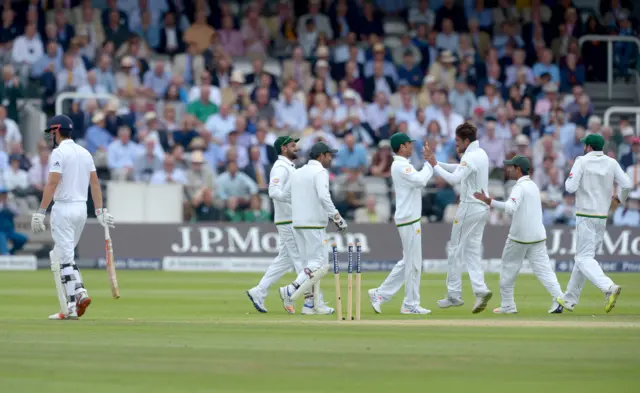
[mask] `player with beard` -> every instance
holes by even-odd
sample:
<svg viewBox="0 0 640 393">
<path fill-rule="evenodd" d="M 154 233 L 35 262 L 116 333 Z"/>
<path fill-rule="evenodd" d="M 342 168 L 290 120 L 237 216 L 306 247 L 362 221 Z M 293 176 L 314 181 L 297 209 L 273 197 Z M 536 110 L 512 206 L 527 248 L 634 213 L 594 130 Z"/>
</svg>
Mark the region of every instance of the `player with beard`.
<svg viewBox="0 0 640 393">
<path fill-rule="evenodd" d="M 292 225 L 291 190 L 290 175 L 296 170 L 293 162 L 297 157 L 298 149 L 296 143 L 300 139 L 289 136 L 282 136 L 277 138 L 273 145 L 279 156 L 270 173 L 270 180 L 268 192 L 274 203 L 274 221 L 280 238 L 278 255 L 268 268 L 258 285 L 247 291 L 247 295 L 257 310 L 262 313 L 267 312 L 264 302 L 271 284 L 276 283 L 292 266 L 297 275 L 302 269 L 299 251 L 294 238 L 294 233 Z"/>
</svg>

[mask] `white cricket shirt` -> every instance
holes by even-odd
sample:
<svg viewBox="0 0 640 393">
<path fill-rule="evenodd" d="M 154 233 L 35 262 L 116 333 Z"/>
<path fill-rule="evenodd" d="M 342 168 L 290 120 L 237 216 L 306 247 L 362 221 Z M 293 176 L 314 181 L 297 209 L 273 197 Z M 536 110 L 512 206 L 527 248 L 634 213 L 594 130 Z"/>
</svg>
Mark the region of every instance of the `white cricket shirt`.
<svg viewBox="0 0 640 393">
<path fill-rule="evenodd" d="M 507 201 L 503 202 L 492 200 L 491 206 L 504 211 L 513 217 L 508 237 L 517 243 L 530 244 L 541 242 L 546 240 L 546 231 L 543 222 L 543 217 L 540 191 L 537 185 L 531 180 L 529 176 L 522 176 L 515 184 Z"/>
<path fill-rule="evenodd" d="M 585 155 L 577 158 L 565 183 L 567 192 L 576 194 L 576 216 L 607 219 L 614 190 L 614 180 L 620 187 L 618 197 L 621 202 L 625 201 L 633 185 L 631 179 L 622 169 L 616 160 L 605 155 L 600 151 L 592 151 Z"/>
<path fill-rule="evenodd" d="M 58 147 L 53 150 L 49 161 L 50 167 L 49 172 L 61 173 L 61 179 L 56 189 L 53 200 L 56 202 L 86 202 L 88 198 L 88 191 L 90 179 L 90 173 L 96 171 L 92 155 L 84 148 L 78 145 L 73 140 L 63 140 Z"/>
<path fill-rule="evenodd" d="M 474 197 L 473 194 L 482 190 L 487 193 L 488 188 L 489 160 L 487 154 L 479 145 L 479 141 L 475 141 L 470 144 L 461 158 L 460 164 L 451 164 L 439 163 L 434 168 L 435 174 L 441 177 L 451 185 L 461 184 L 460 195 L 460 202 L 486 205 Z"/>
<path fill-rule="evenodd" d="M 327 226 L 329 217 L 333 216 L 338 213 L 331 199 L 329 187 L 329 173 L 318 160 L 310 160 L 306 165 L 291 174 L 291 189 L 292 219 L 294 228 L 303 229 L 323 229 Z"/>
<path fill-rule="evenodd" d="M 275 225 L 292 224 L 291 194 L 291 175 L 295 170 L 295 165 L 285 156 L 279 155 L 270 172 L 270 181 L 268 191 L 269 197 L 273 199 L 274 205 L 274 221 Z"/>
<path fill-rule="evenodd" d="M 394 187 L 396 202 L 396 209 L 394 217 L 395 222 L 398 227 L 412 224 L 419 221 L 422 216 L 422 191 L 433 174 L 433 170 L 430 164 L 425 162 L 421 171 L 416 171 L 407 158 L 395 155 L 391 167 L 391 175 Z"/>
</svg>

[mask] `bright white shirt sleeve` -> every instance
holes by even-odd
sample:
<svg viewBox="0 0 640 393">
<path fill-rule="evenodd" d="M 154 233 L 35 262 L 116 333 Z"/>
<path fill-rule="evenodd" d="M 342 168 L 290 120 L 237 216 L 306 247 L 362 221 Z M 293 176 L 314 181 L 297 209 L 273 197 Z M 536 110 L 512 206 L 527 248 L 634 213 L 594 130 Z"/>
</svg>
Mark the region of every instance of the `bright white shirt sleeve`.
<svg viewBox="0 0 640 393">
<path fill-rule="evenodd" d="M 565 183 L 566 191 L 570 193 L 574 193 L 578 190 L 583 173 L 583 169 L 579 156 L 575 162 Z"/>
<path fill-rule="evenodd" d="M 406 181 L 415 188 L 420 188 L 425 187 L 429 180 L 433 176 L 434 171 L 429 163 L 425 162 L 423 167 L 420 171 L 416 171 L 411 165 L 404 166 L 399 168 L 398 172 L 401 178 Z"/>
<path fill-rule="evenodd" d="M 51 154 L 49 172 L 62 173 L 62 166 L 64 165 L 63 158 L 62 154 L 61 154 L 59 149 L 54 149 Z"/>
<path fill-rule="evenodd" d="M 269 184 L 268 191 L 269 197 L 280 202 L 291 203 L 291 193 L 286 191 L 285 182 L 285 177 L 288 171 L 283 167 L 279 166 L 272 169 L 270 182 Z"/>
<path fill-rule="evenodd" d="M 438 165 L 442 167 L 445 170 L 449 172 L 453 172 L 458 168 L 459 164 L 455 163 L 450 163 L 438 162 Z"/>
<path fill-rule="evenodd" d="M 506 214 L 513 215 L 517 211 L 521 203 L 523 194 L 522 187 L 515 185 L 507 201 L 503 202 L 492 200 L 491 207 L 501 210 L 505 211 Z"/>
<path fill-rule="evenodd" d="M 473 171 L 467 163 L 463 161 L 455 170 L 453 173 L 447 172 L 441 165 L 436 165 L 434 169 L 436 174 L 443 178 L 448 183 L 452 185 L 458 184 L 460 183 L 473 172 Z"/>
<path fill-rule="evenodd" d="M 630 178 L 622 169 L 618 162 L 615 163 L 614 178 L 617 183 L 618 183 L 619 187 L 618 198 L 621 202 L 625 202 L 633 186 L 632 182 Z"/>
<path fill-rule="evenodd" d="M 334 205 L 333 200 L 332 202 L 329 187 L 329 176 L 328 171 L 324 170 L 315 175 L 315 181 L 316 191 L 322 206 L 325 211 L 329 217 L 333 217 L 338 212 Z"/>
</svg>

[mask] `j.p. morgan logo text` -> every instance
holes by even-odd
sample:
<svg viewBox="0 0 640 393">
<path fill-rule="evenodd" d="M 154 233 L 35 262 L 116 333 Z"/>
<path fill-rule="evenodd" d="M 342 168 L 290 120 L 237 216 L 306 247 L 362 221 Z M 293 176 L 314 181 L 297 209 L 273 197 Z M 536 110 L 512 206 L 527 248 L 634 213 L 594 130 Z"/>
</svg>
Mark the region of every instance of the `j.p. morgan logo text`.
<svg viewBox="0 0 640 393">
<path fill-rule="evenodd" d="M 640 237 L 637 232 L 633 232 L 629 229 L 623 229 L 616 238 L 610 232 L 605 232 L 602 242 L 596 252 L 597 255 L 614 255 L 619 256 L 640 255 Z M 562 228 L 554 228 L 548 231 L 549 236 L 547 242 L 548 251 L 550 256 L 574 255 L 576 253 L 577 241 L 576 232 L 574 229 Z"/>
<path fill-rule="evenodd" d="M 171 244 L 171 251 L 178 254 L 276 254 L 278 250 L 279 234 L 275 231 L 267 231 L 259 227 L 253 227 L 241 230 L 234 226 L 214 227 L 196 227 L 184 226 L 178 227 L 179 235 L 179 241 Z M 327 233 L 327 247 L 334 243 L 337 245 L 339 252 L 346 252 L 349 243 L 355 243 L 356 239 L 360 241 L 363 254 L 370 252 L 367 236 L 361 233 L 349 233 L 344 236 L 334 233 Z"/>
</svg>

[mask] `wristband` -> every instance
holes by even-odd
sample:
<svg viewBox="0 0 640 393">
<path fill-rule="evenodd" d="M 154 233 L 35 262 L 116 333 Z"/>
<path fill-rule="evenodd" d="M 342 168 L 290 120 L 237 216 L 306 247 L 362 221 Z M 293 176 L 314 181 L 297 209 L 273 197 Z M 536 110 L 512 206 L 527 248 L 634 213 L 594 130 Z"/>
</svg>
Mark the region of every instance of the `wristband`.
<svg viewBox="0 0 640 393">
<path fill-rule="evenodd" d="M 100 209 L 95 209 L 95 213 L 97 217 L 98 216 L 102 214 L 104 209 L 102 208 L 98 208 Z"/>
</svg>

